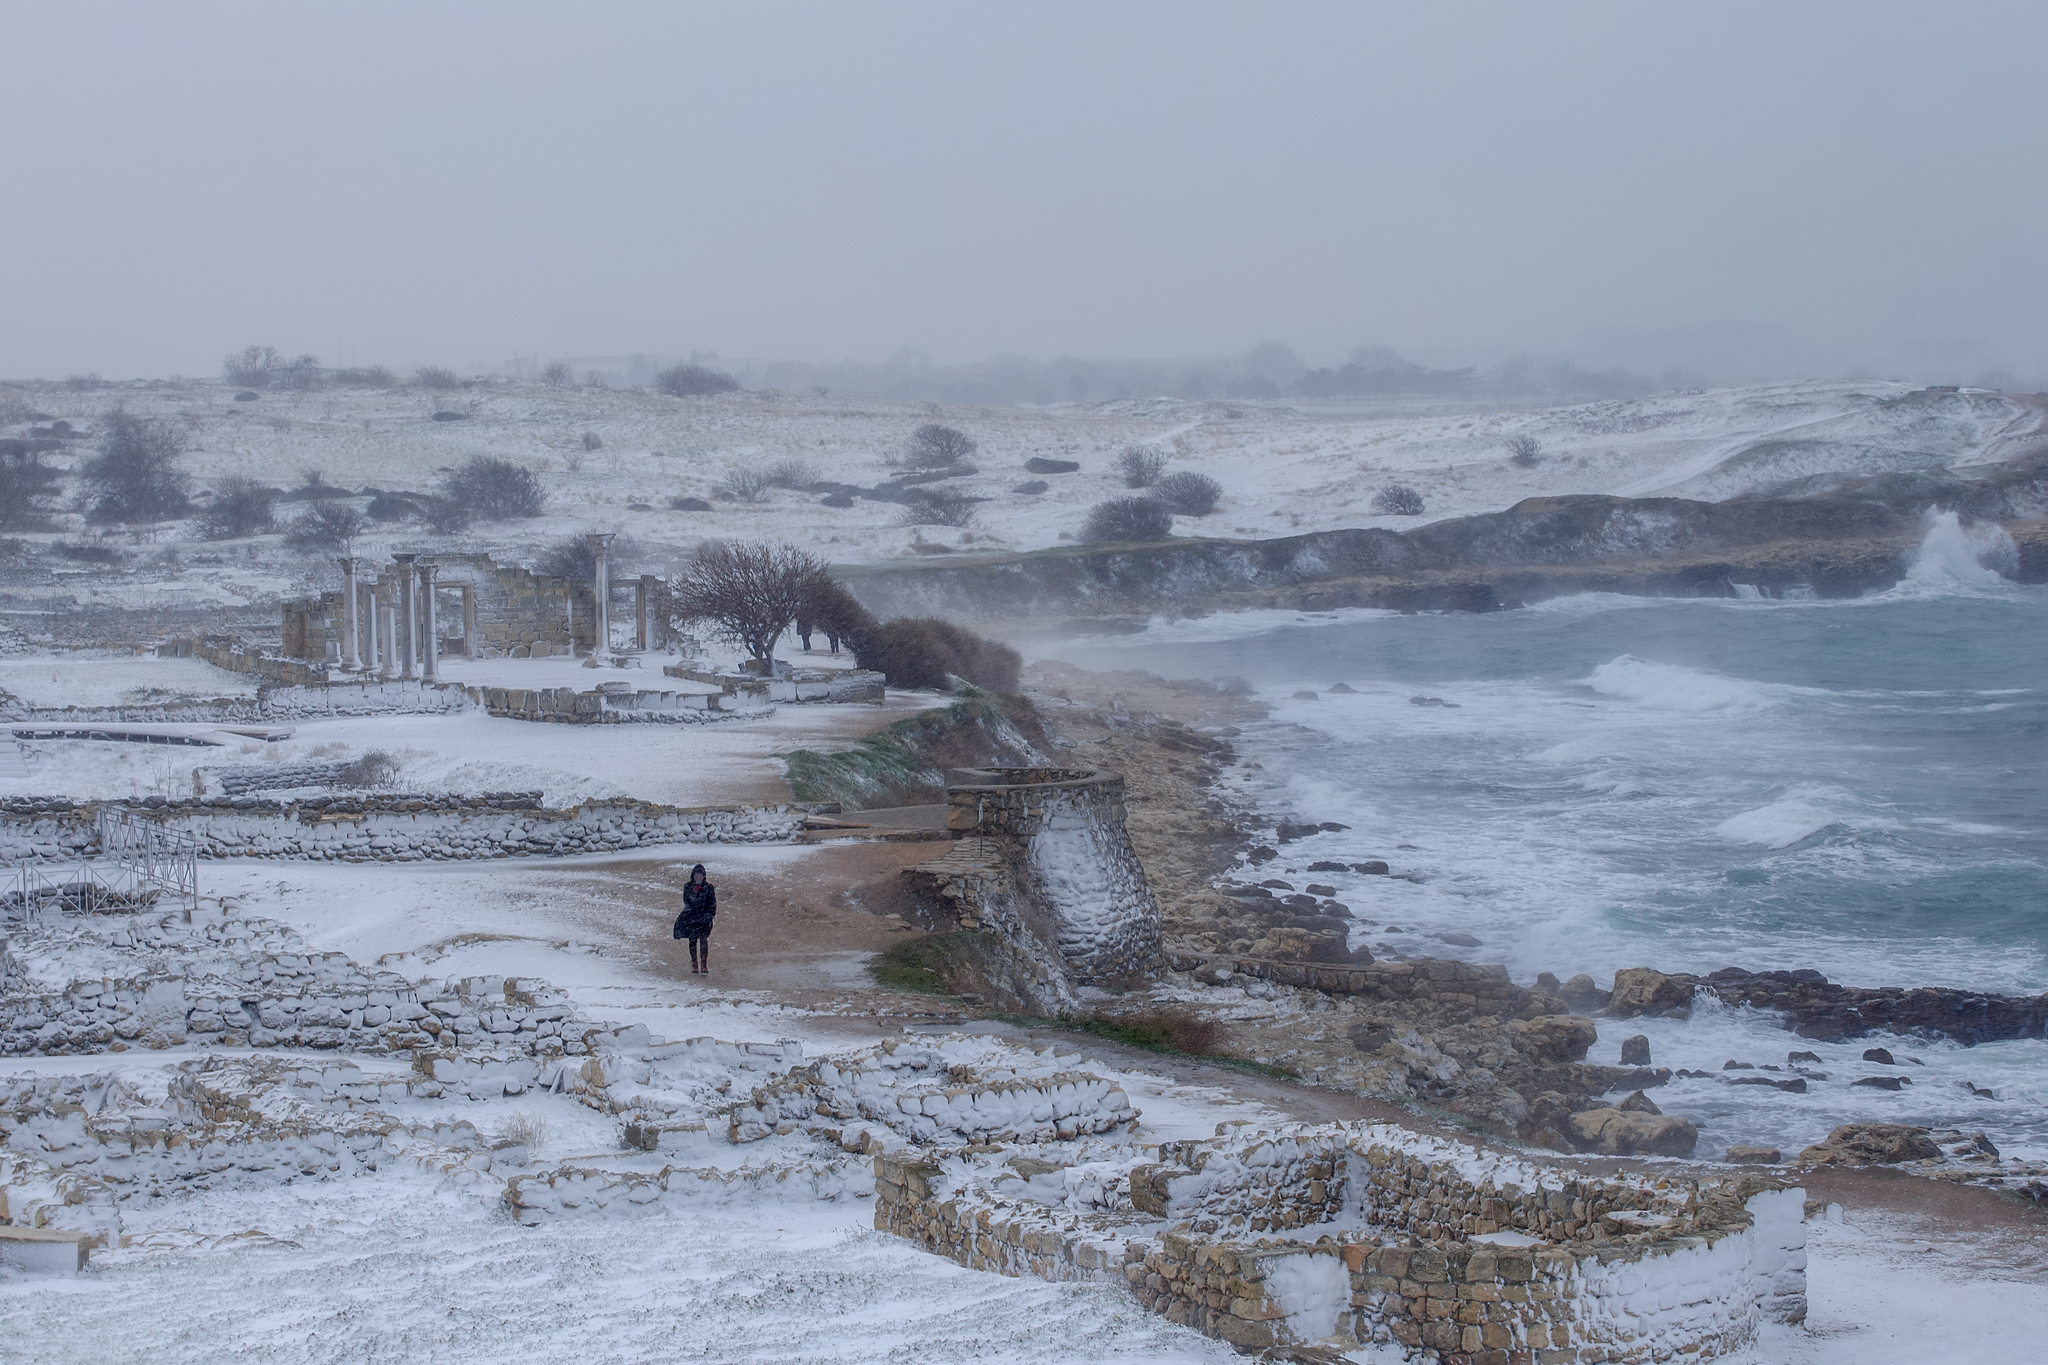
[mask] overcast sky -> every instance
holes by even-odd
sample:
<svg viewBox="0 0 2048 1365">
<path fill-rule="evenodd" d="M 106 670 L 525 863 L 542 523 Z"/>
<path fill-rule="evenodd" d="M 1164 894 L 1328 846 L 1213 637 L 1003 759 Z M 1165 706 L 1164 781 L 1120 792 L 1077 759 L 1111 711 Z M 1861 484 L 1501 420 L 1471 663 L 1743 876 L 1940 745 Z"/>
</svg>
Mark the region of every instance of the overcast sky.
<svg viewBox="0 0 2048 1365">
<path fill-rule="evenodd" d="M 1326 364 L 1360 343 L 1384 343 L 1436 364 L 1483 361 L 1523 349 L 1600 365 L 1827 372 L 2005 366 L 2030 377 L 2048 371 L 2047 4 L 1881 4 L 1063 4 L 97 4 L 0 2 L 5 191 L 0 221 L 0 375 L 213 373 L 225 351 L 258 341 L 336 362 L 494 366 L 511 356 L 715 350 L 728 357 L 878 358 L 909 344 L 950 362 L 1010 352 L 1107 358 L 1228 354 L 1273 337 Z"/>
</svg>

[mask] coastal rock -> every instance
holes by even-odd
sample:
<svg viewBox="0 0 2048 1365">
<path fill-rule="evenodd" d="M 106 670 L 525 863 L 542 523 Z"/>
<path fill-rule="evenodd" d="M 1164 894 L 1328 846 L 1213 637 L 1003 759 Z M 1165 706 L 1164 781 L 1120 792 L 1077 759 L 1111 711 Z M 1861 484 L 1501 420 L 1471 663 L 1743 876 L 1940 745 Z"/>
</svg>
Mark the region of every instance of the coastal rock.
<svg viewBox="0 0 2048 1365">
<path fill-rule="evenodd" d="M 1726 967 L 1699 981 L 1726 1004 L 1780 1012 L 1799 1036 L 1836 1043 L 1878 1029 L 1899 1033 L 1939 1033 L 1965 1044 L 2048 1036 L 2048 993 L 2030 997 L 2004 996 L 1950 988 L 1848 987 L 1831 983 L 1818 972 L 1809 970 L 1758 972 Z"/>
<path fill-rule="evenodd" d="M 1738 1144 L 1730 1146 L 1724 1156 L 1724 1160 L 1731 1164 L 1777 1164 L 1782 1160 L 1780 1148 Z"/>
<path fill-rule="evenodd" d="M 1390 871 L 1389 863 L 1380 860 L 1367 860 L 1349 865 L 1351 870 L 1362 875 L 1387 875 Z"/>
<path fill-rule="evenodd" d="M 1691 1156 L 1697 1145 L 1698 1133 L 1694 1123 L 1679 1117 L 1627 1112 L 1619 1108 L 1601 1108 L 1573 1114 L 1570 1119 L 1571 1131 L 1581 1150 L 1610 1155 L 1658 1155 L 1684 1157 Z"/>
<path fill-rule="evenodd" d="M 1911 1083 L 1906 1078 L 1893 1076 L 1875 1076 L 1860 1078 L 1853 1082 L 1852 1086 L 1879 1089 L 1894 1092 L 1900 1091 L 1904 1085 Z"/>
<path fill-rule="evenodd" d="M 1605 1010 L 1611 1017 L 1662 1016 L 1682 1016 L 1689 1013 L 1695 988 L 1691 978 L 1668 976 L 1649 967 L 1621 969 L 1616 973 L 1614 990 Z"/>
<path fill-rule="evenodd" d="M 1819 1054 L 1806 1050 L 1787 1052 L 1787 1064 L 1811 1063 L 1818 1064 L 1824 1060 Z"/>
<path fill-rule="evenodd" d="M 1881 1048 L 1872 1048 L 1864 1050 L 1861 1060 L 1886 1065 L 1896 1065 L 1894 1057 L 1888 1050 Z"/>
<path fill-rule="evenodd" d="M 1650 1043 L 1647 1036 L 1639 1034 L 1624 1040 L 1620 1050 L 1620 1063 L 1625 1066 L 1648 1066 L 1651 1061 Z"/>
<path fill-rule="evenodd" d="M 1556 992 L 1574 1012 L 1587 1013 L 1602 1008 L 1608 1003 L 1612 993 L 1599 989 L 1590 975 L 1581 973 L 1568 979 Z"/>
<path fill-rule="evenodd" d="M 1886 1164 L 1941 1157 L 1942 1153 L 1925 1127 L 1877 1123 L 1859 1123 L 1838 1126 L 1823 1142 L 1804 1148 L 1797 1159 L 1801 1165 L 1833 1165 L 1852 1166 Z"/>
<path fill-rule="evenodd" d="M 1450 931 L 1434 934 L 1436 939 L 1452 946 L 1463 947 L 1477 947 L 1481 945 L 1481 940 L 1475 936 L 1462 931 Z"/>
<path fill-rule="evenodd" d="M 1597 1036 L 1597 1029 L 1591 1020 L 1580 1015 L 1568 1014 L 1513 1021 L 1508 1028 L 1516 1049 L 1538 1062 L 1552 1064 L 1581 1061 Z"/>
<path fill-rule="evenodd" d="M 1625 1113 L 1639 1113 L 1653 1115 L 1661 1115 L 1663 1111 L 1641 1090 L 1636 1090 L 1613 1107 Z"/>
</svg>

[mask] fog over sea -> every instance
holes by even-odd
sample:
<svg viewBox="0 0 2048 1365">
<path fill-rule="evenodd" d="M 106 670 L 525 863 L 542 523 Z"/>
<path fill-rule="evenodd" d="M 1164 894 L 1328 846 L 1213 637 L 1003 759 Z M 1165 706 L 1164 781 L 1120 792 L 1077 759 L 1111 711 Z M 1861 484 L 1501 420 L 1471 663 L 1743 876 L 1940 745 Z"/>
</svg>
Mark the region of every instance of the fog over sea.
<svg viewBox="0 0 2048 1365">
<path fill-rule="evenodd" d="M 1941 516 L 1898 586 L 1860 600 L 1656 599 L 1587 594 L 1493 615 L 1265 612 L 1153 623 L 1142 634 L 1045 646 L 1039 651 L 1093 669 L 1137 668 L 1175 678 L 1244 677 L 1274 706 L 1272 718 L 1238 737 L 1242 794 L 1265 811 L 1351 827 L 1290 844 L 1259 874 L 1332 884 L 1360 922 L 1351 938 L 1382 956 L 1449 956 L 1505 965 L 1518 983 L 1588 971 L 1605 987 L 1618 967 L 1692 971 L 1814 968 L 1847 985 L 1942 985 L 2030 995 L 2048 989 L 2048 588 L 2011 583 L 2011 543 L 1998 531 L 1970 533 Z M 1656 1091 L 1660 1106 L 1701 1120 L 1703 1157 L 1741 1141 L 1798 1148 L 1853 1117 L 1983 1129 L 2009 1154 L 2048 1157 L 2048 1045 L 2035 1040 L 1964 1047 L 1924 1038 L 1815 1044 L 1779 1029 L 1775 1016 L 1704 1002 L 1689 1021 L 1603 1020 L 1590 1060 L 1616 1063 L 1622 1037 L 1649 1033 L 1656 1065 L 1717 1072 Z M 1724 1060 L 1784 1065 L 1790 1049 L 1820 1052 L 1828 1078 L 1802 1095 L 1724 1084 Z M 1860 1060 L 1873 1043 L 1922 1060 L 1901 1093 L 1850 1087 L 1853 1079 L 1889 1070 Z M 1307 871 L 1310 862 L 1370 859 L 1420 880 Z M 1448 946 L 1437 933 L 1472 934 L 1479 947 Z"/>
</svg>

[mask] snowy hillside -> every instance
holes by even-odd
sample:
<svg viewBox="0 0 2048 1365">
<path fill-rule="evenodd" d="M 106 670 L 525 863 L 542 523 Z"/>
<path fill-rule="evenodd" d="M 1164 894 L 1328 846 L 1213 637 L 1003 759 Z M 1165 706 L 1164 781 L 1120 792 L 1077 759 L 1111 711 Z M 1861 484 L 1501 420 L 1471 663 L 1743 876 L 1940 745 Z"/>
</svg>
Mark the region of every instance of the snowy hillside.
<svg viewBox="0 0 2048 1365">
<path fill-rule="evenodd" d="M 113 404 L 178 424 L 199 492 L 236 473 L 289 490 L 311 471 L 346 489 L 431 490 L 442 472 L 478 453 L 506 457 L 538 472 L 548 495 L 548 515 L 531 521 L 482 523 L 460 537 L 439 538 L 415 522 L 378 523 L 357 549 L 371 555 L 407 548 L 484 549 L 529 561 L 546 543 L 577 530 L 619 530 L 636 543 L 634 568 L 658 568 L 704 537 L 791 538 L 841 563 L 875 562 L 941 550 L 1002 551 L 1048 547 L 1076 533 L 1093 503 L 1127 493 L 1114 464 L 1124 446 L 1143 443 L 1220 482 L 1225 494 L 1215 515 L 1177 520 L 1178 535 L 1259 537 L 1352 526 L 1413 527 L 1419 519 L 1374 515 L 1373 495 L 1398 481 L 1424 496 L 1424 521 L 1503 508 L 1526 496 L 1586 492 L 1718 498 L 1791 489 L 1815 477 L 1994 462 L 2048 439 L 2048 400 L 1976 390 L 1936 394 L 1893 383 L 1818 381 L 1666 394 L 1551 409 L 1417 413 L 1387 405 L 1288 406 L 1162 399 L 998 410 L 763 390 L 681 400 L 650 392 L 487 381 L 459 391 L 338 389 L 237 401 L 231 387 L 208 381 L 169 381 L 80 391 L 57 385 L 0 386 L 36 415 L 0 431 L 0 437 L 26 436 L 44 419 L 68 419 L 80 434 L 46 459 L 73 469 L 90 453 L 96 421 Z M 198 548 L 191 527 L 113 536 L 124 570 L 60 565 L 58 586 L 80 601 L 127 608 L 237 606 L 329 584 L 325 560 L 282 551 L 275 536 Z M 902 526 L 900 505 L 857 497 L 845 508 L 824 506 L 819 492 L 777 487 L 751 503 L 727 495 L 734 474 L 794 460 L 799 478 L 870 488 L 902 472 L 893 464 L 911 430 L 931 420 L 955 425 L 979 443 L 973 473 L 942 484 L 980 499 L 970 528 Z M 1507 441 L 1521 436 L 1538 443 L 1533 465 L 1510 464 Z M 1078 472 L 1035 474 L 1025 468 L 1033 457 L 1079 462 Z M 672 511 L 670 500 L 709 500 L 711 511 Z M 58 527 L 76 539 L 83 519 L 67 512 Z M 308 504 L 285 501 L 277 508 L 286 522 Z"/>
</svg>

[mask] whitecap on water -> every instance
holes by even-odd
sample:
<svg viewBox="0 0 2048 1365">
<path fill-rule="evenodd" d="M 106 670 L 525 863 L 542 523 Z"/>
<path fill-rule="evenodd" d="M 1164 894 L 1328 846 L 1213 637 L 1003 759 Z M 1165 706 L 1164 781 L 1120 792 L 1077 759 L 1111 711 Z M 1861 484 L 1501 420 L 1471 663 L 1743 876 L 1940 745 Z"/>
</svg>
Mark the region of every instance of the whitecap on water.
<svg viewBox="0 0 2048 1365">
<path fill-rule="evenodd" d="M 1780 688 L 1679 665 L 1656 663 L 1626 653 L 1593 669 L 1586 682 L 1596 692 L 1659 710 L 1687 712 L 1750 712 L 1777 705 L 1785 692 L 1809 690 Z"/>
<path fill-rule="evenodd" d="M 1778 800 L 1726 819 L 1715 826 L 1715 833 L 1737 842 L 1756 844 L 1775 849 L 1786 848 L 1833 826 L 1846 823 L 1837 811 L 1854 799 L 1840 789 L 1821 786 L 1798 786 L 1790 789 Z"/>
</svg>

